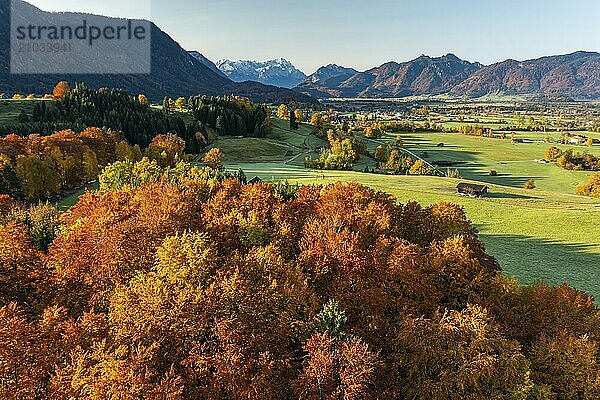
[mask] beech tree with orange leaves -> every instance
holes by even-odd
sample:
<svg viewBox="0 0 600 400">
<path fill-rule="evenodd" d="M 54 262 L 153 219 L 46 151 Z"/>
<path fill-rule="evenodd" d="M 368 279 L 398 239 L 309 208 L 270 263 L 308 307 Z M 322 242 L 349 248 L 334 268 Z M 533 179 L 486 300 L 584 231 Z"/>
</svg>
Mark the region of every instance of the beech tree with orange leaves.
<svg viewBox="0 0 600 400">
<path fill-rule="evenodd" d="M 53 97 L 56 99 L 64 99 L 66 96 L 71 90 L 70 86 L 67 81 L 62 81 L 58 83 L 57 84 L 53 90 Z"/>
<path fill-rule="evenodd" d="M 162 134 L 156 136 L 152 141 L 146 150 L 145 156 L 152 160 L 156 160 L 161 166 L 174 166 L 179 161 L 183 159 L 186 144 L 184 140 L 173 134 Z"/>
<path fill-rule="evenodd" d="M 19 209 L 4 212 L 0 224 L 0 397 L 9 399 L 96 400 L 111 398 L 134 399 L 387 399 L 597 399 L 599 371 L 600 311 L 593 298 L 566 285 L 555 287 L 543 284 L 525 286 L 501 275 L 500 266 L 487 252 L 462 207 L 447 203 L 426 206 L 398 203 L 394 197 L 353 182 L 292 188 L 268 184 L 244 185 L 224 172 L 176 161 L 181 149 L 176 138 L 161 138 L 151 152 L 167 155 L 165 165 L 151 159 L 117 161 L 104 169 L 101 190 L 84 193 L 74 207 L 59 215 L 49 206 L 26 207 L 5 197 L 0 200 Z M 49 162 L 64 163 L 60 180 L 76 175 L 67 156 L 74 149 L 90 149 L 101 163 L 114 159 L 118 142 L 109 131 L 90 129 L 81 134 L 64 131 L 53 138 L 0 138 L 0 152 L 12 164 L 23 154 L 49 149 Z"/>
</svg>

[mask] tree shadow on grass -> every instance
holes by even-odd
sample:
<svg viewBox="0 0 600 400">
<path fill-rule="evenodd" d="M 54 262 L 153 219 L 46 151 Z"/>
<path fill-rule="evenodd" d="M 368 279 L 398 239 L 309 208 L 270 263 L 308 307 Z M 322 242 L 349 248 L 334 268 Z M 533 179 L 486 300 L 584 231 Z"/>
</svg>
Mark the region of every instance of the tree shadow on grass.
<svg viewBox="0 0 600 400">
<path fill-rule="evenodd" d="M 449 146 L 447 147 L 433 150 L 429 149 L 425 151 L 427 154 L 426 160 L 438 166 L 439 170 L 452 169 L 457 169 L 464 178 L 502 186 L 506 186 L 516 188 L 522 188 L 529 179 L 541 179 L 541 177 L 533 176 L 517 176 L 504 173 L 500 173 L 495 176 L 490 175 L 490 171 L 501 169 L 501 167 L 495 167 L 482 164 L 478 157 L 479 153 L 475 151 L 454 150 Z M 448 161 L 453 162 L 453 165 L 438 165 L 438 161 Z M 423 153 L 414 149 L 410 149 L 417 154 Z"/>
<path fill-rule="evenodd" d="M 539 197 L 524 195 L 517 194 L 507 193 L 489 192 L 485 197 L 489 198 L 500 199 L 516 199 L 527 200 L 540 199 Z"/>
<path fill-rule="evenodd" d="M 482 181 L 497 185 L 513 187 L 514 188 L 522 188 L 529 179 L 537 180 L 541 180 L 543 178 L 536 176 L 519 176 L 504 174 L 499 174 L 498 176 L 494 176 L 483 174 L 481 174 L 478 179 Z"/>
<path fill-rule="evenodd" d="M 424 152 L 428 153 L 426 159 L 431 162 L 436 161 L 443 160 L 466 163 L 471 163 L 477 160 L 477 157 L 479 153 L 474 151 L 460 150 L 454 147 L 454 149 L 450 146 L 445 147 L 441 148 L 429 149 L 425 149 L 411 148 L 409 145 L 407 148 L 412 151 L 418 154 Z"/>
<path fill-rule="evenodd" d="M 511 276 L 517 276 L 521 283 L 530 284 L 540 281 L 555 285 L 566 283 L 593 296 L 598 300 L 600 299 L 600 249 L 592 244 L 572 244 L 519 235 L 493 235 L 481 234 L 480 238 L 486 245 L 486 251 L 497 258 L 505 274 Z"/>
</svg>

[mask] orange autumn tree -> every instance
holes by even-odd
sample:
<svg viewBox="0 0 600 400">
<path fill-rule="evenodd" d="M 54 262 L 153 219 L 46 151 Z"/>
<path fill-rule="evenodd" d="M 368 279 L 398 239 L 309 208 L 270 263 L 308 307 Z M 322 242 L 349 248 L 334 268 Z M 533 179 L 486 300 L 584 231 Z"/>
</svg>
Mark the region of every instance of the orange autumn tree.
<svg viewBox="0 0 600 400">
<path fill-rule="evenodd" d="M 56 364 L 67 358 L 75 343 L 81 344 L 85 341 L 77 334 L 83 332 L 66 316 L 66 310 L 58 307 L 50 307 L 45 310 L 38 320 L 33 322 L 28 319 L 26 313 L 14 303 L 0 308 L 0 378 L 2 382 L 0 386 L 0 398 L 10 400 L 15 400 L 41 398 L 47 398 L 47 385 Z M 13 338 L 20 338 L 16 342 Z"/>
<path fill-rule="evenodd" d="M 55 276 L 58 283 L 67 290 L 64 300 L 69 305 L 75 298 L 78 304 L 70 304 L 77 309 L 85 309 L 93 305 L 105 304 L 116 285 L 124 283 L 138 272 L 147 270 L 152 266 L 155 249 L 166 236 L 187 229 L 197 229 L 202 201 L 205 195 L 205 186 L 188 190 L 179 186 L 155 184 L 138 189 L 132 188 L 101 193 L 88 193 L 62 218 L 66 228 L 65 234 L 58 236 L 49 250 L 49 262 L 56 267 Z M 78 293 L 78 297 L 69 295 L 70 291 Z"/>
<path fill-rule="evenodd" d="M 561 331 L 552 336 L 543 336 L 534 345 L 531 352 L 532 372 L 533 379 L 543 382 L 551 387 L 553 392 L 557 393 L 558 400 L 564 400 L 577 398 L 590 399 L 600 398 L 600 364 L 598 360 L 599 352 L 598 343 L 593 341 L 587 336 L 575 336 L 565 331 Z"/>
<path fill-rule="evenodd" d="M 307 355 L 303 371 L 295 383 L 298 399 L 314 400 L 327 399 L 373 399 L 378 398 L 373 391 L 374 373 L 378 364 L 377 356 L 371 352 L 366 344 L 356 337 L 343 341 L 329 337 L 327 333 L 313 335 L 303 347 Z"/>
<path fill-rule="evenodd" d="M 0 307 L 7 306 L 13 302 L 27 308 L 27 312 L 34 314 L 40 311 L 43 306 L 39 292 L 45 289 L 46 282 L 50 276 L 50 272 L 43 263 L 43 255 L 36 249 L 31 241 L 26 227 L 12 223 L 4 226 L 0 225 Z"/>
<path fill-rule="evenodd" d="M 400 327 L 395 343 L 395 358 L 398 368 L 399 393 L 400 398 L 445 399 L 458 399 L 465 398 L 482 399 L 526 396 L 541 391 L 533 385 L 529 378 L 529 366 L 526 358 L 522 353 L 518 342 L 506 339 L 499 333 L 499 327 L 482 307 L 469 305 L 464 311 L 447 311 L 442 314 L 436 314 L 432 319 L 420 318 L 407 318 Z"/>
<path fill-rule="evenodd" d="M 4 217 L 5 216 L 14 209 L 16 209 L 18 205 L 16 204 L 18 204 L 15 199 L 6 194 L 0 194 L 0 218 Z"/>
<path fill-rule="evenodd" d="M 56 99 L 64 99 L 67 94 L 71 91 L 70 85 L 65 81 L 61 81 L 54 87 L 53 92 L 53 97 Z"/>
<path fill-rule="evenodd" d="M 203 158 L 203 163 L 211 168 L 215 169 L 220 168 L 224 160 L 224 155 L 220 148 L 211 148 L 206 154 Z"/>
<path fill-rule="evenodd" d="M 583 185 L 576 188 L 576 194 L 582 196 L 587 196 L 596 198 L 600 198 L 600 171 L 599 173 L 595 173 L 589 177 L 587 183 Z"/>
<path fill-rule="evenodd" d="M 184 153 L 186 144 L 184 140 L 173 134 L 162 134 L 156 136 L 152 141 L 146 150 L 145 156 L 152 160 L 156 160 L 158 164 L 164 167 L 169 166 L 173 167 L 177 162 L 183 160 Z"/>
</svg>

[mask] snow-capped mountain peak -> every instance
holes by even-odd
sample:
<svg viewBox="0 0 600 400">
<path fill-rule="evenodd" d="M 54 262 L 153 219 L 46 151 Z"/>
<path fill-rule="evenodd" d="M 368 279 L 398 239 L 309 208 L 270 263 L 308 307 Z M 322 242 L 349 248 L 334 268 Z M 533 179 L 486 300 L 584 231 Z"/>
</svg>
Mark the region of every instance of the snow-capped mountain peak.
<svg viewBox="0 0 600 400">
<path fill-rule="evenodd" d="M 299 70 L 289 61 L 283 58 L 276 59 L 258 62 L 250 60 L 221 60 L 217 62 L 217 67 L 231 79 L 237 82 L 250 81 L 254 81 L 287 88 L 293 87 L 306 79 L 306 75 Z"/>
</svg>

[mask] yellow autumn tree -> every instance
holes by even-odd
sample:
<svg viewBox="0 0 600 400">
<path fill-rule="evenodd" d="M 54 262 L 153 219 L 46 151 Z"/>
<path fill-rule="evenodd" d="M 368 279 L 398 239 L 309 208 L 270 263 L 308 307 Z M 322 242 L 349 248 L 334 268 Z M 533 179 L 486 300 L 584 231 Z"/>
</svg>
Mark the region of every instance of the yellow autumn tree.
<svg viewBox="0 0 600 400">
<path fill-rule="evenodd" d="M 586 196 L 600 198 L 600 173 L 595 173 L 589 177 L 587 183 L 583 185 L 576 188 L 576 194 L 583 196 Z"/>
<path fill-rule="evenodd" d="M 289 117 L 289 110 L 286 104 L 281 104 L 278 108 L 277 112 L 278 118 L 283 119 L 288 119 Z"/>
<path fill-rule="evenodd" d="M 220 168 L 224 160 L 224 155 L 221 149 L 217 148 L 211 148 L 206 154 L 203 158 L 203 163 L 211 168 L 215 169 Z"/>
<path fill-rule="evenodd" d="M 304 122 L 304 116 L 303 112 L 299 109 L 295 109 L 297 110 L 294 110 L 294 115 L 297 123 L 301 123 Z"/>
</svg>

